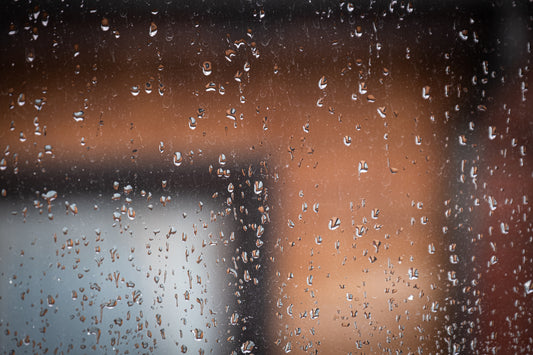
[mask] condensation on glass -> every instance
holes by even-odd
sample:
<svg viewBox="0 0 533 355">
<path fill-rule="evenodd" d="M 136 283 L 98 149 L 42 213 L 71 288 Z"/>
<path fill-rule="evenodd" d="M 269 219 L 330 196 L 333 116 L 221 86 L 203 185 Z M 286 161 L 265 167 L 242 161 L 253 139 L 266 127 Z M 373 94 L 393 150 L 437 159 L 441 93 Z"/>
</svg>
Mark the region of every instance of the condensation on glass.
<svg viewBox="0 0 533 355">
<path fill-rule="evenodd" d="M 459 1 L 452 3 L 407 1 L 371 2 L 322 1 L 225 3 L 102 1 L 42 2 L 9 0 L 0 5 L 0 74 L 0 348 L 3 353 L 131 353 L 248 354 L 279 353 L 532 353 L 533 250 L 530 195 L 533 176 L 531 154 L 533 133 L 530 95 L 531 21 L 528 1 Z"/>
</svg>

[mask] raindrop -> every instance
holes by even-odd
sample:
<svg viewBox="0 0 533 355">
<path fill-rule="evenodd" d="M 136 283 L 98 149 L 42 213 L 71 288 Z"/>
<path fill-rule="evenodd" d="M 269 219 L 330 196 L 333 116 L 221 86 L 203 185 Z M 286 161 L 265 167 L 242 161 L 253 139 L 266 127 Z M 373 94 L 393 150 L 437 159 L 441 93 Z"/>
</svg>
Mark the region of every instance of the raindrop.
<svg viewBox="0 0 533 355">
<path fill-rule="evenodd" d="M 204 61 L 202 65 L 202 71 L 205 76 L 209 76 L 212 72 L 212 65 L 210 61 Z"/>
<path fill-rule="evenodd" d="M 51 190 L 46 193 L 43 193 L 42 196 L 45 200 L 49 203 L 53 201 L 57 198 L 57 192 L 53 190 Z"/>
<path fill-rule="evenodd" d="M 194 332 L 195 339 L 196 341 L 200 341 L 202 340 L 204 335 L 203 336 L 203 331 L 197 328 L 195 328 L 193 332 Z"/>
<path fill-rule="evenodd" d="M 195 118 L 193 117 L 189 117 L 189 124 L 188 124 L 190 129 L 193 130 L 195 130 L 197 126 L 197 122 Z"/>
<path fill-rule="evenodd" d="M 262 193 L 263 189 L 263 182 L 261 181 L 255 181 L 254 184 L 254 193 L 258 195 Z"/>
<path fill-rule="evenodd" d="M 334 230 L 338 229 L 341 223 L 340 219 L 336 217 L 334 217 L 329 220 L 328 227 L 330 230 Z"/>
<path fill-rule="evenodd" d="M 19 95 L 17 99 L 17 104 L 20 106 L 24 106 L 25 102 L 25 95 L 26 94 L 23 93 L 19 94 Z"/>
<path fill-rule="evenodd" d="M 419 275 L 418 269 L 410 268 L 409 267 L 408 274 L 409 280 L 414 280 L 418 279 Z"/>
<path fill-rule="evenodd" d="M 346 146 L 350 146 L 352 141 L 352 138 L 349 136 L 344 136 L 344 143 Z"/>
<path fill-rule="evenodd" d="M 133 96 L 138 96 L 140 92 L 140 90 L 139 86 L 135 85 L 131 87 L 130 91 Z"/>
<path fill-rule="evenodd" d="M 153 22 L 151 22 L 149 29 L 149 33 L 150 37 L 154 37 L 157 33 L 157 25 Z"/>
<path fill-rule="evenodd" d="M 218 160 L 219 164 L 223 166 L 224 165 L 225 165 L 227 161 L 226 158 L 225 154 L 221 153 L 223 154 L 220 154 Z"/>
<path fill-rule="evenodd" d="M 145 91 L 148 95 L 149 94 L 152 92 L 152 84 L 150 82 L 146 82 L 145 85 Z"/>
<path fill-rule="evenodd" d="M 319 79 L 318 84 L 319 89 L 324 90 L 327 86 L 327 80 L 325 76 L 323 76 Z"/>
<path fill-rule="evenodd" d="M 55 300 L 53 296 L 49 295 L 48 294 L 47 301 L 49 307 L 53 307 L 54 303 L 55 305 Z"/>
<path fill-rule="evenodd" d="M 84 121 L 84 111 L 78 111 L 73 113 L 73 118 L 76 122 L 80 122 Z"/>
<path fill-rule="evenodd" d="M 250 354 L 254 348 L 255 347 L 255 343 L 251 340 L 248 340 L 242 344 L 241 347 L 241 352 L 244 354 Z"/>
<path fill-rule="evenodd" d="M 533 280 L 529 280 L 524 283 L 524 288 L 527 295 L 531 294 L 532 292 L 533 294 L 533 288 L 531 287 L 532 281 Z"/>
<path fill-rule="evenodd" d="M 358 165 L 358 169 L 359 173 L 367 173 L 368 171 L 368 165 L 366 161 L 365 160 L 361 160 Z"/>
<path fill-rule="evenodd" d="M 208 92 L 215 92 L 216 90 L 216 84 L 213 82 L 211 82 L 207 84 L 206 87 L 205 91 Z"/>
<path fill-rule="evenodd" d="M 239 320 L 239 316 L 236 312 L 231 315 L 230 320 L 231 325 L 235 325 L 237 324 Z"/>
<path fill-rule="evenodd" d="M 16 34 L 18 32 L 14 24 L 12 22 L 9 27 L 9 30 L 8 35 L 12 36 Z"/>
<path fill-rule="evenodd" d="M 494 140 L 496 137 L 496 127 L 494 126 L 489 126 L 488 131 L 488 136 L 490 140 Z"/>
<path fill-rule="evenodd" d="M 428 86 L 424 86 L 422 89 L 422 98 L 426 100 L 428 100 L 430 97 L 430 87 Z"/>
<path fill-rule="evenodd" d="M 367 87 L 366 83 L 363 82 L 359 84 L 359 92 L 361 95 L 365 95 L 367 92 Z"/>
<path fill-rule="evenodd" d="M 101 31 L 108 31 L 110 27 L 109 25 L 109 21 L 106 17 L 102 18 L 101 22 L 101 26 L 99 27 L 103 30 Z"/>
<path fill-rule="evenodd" d="M 173 162 L 175 166 L 179 166 L 181 165 L 183 161 L 182 154 L 179 152 L 175 152 L 173 158 Z"/>
<path fill-rule="evenodd" d="M 34 50 L 28 50 L 26 56 L 26 60 L 28 63 L 32 63 L 35 59 L 35 55 L 33 51 Z"/>
<path fill-rule="evenodd" d="M 289 343 L 288 341 L 284 348 L 284 352 L 287 353 L 291 352 L 292 348 L 290 340 Z"/>
<path fill-rule="evenodd" d="M 504 234 L 508 234 L 509 232 L 509 225 L 507 223 L 503 222 L 501 222 L 500 227 L 501 233 Z"/>
<path fill-rule="evenodd" d="M 347 3 L 347 7 L 346 7 L 348 12 L 350 13 L 353 12 L 355 7 L 354 7 L 353 3 L 349 2 L 351 3 Z"/>
</svg>

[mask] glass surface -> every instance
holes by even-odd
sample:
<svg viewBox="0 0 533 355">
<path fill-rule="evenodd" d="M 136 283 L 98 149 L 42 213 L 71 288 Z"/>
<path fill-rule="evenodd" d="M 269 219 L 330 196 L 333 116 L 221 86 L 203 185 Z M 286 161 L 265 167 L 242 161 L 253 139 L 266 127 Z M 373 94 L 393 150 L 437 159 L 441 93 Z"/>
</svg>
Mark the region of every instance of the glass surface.
<svg viewBox="0 0 533 355">
<path fill-rule="evenodd" d="M 322 354 L 409 353 L 532 353 L 533 247 L 531 208 L 533 121 L 530 117 L 531 1 L 391 1 L 387 2 L 305 1 L 182 2 L 164 1 L 7 1 L 0 3 L 0 227 L 0 350 L 4 353 L 108 353 L 271 354 L 288 352 Z"/>
</svg>

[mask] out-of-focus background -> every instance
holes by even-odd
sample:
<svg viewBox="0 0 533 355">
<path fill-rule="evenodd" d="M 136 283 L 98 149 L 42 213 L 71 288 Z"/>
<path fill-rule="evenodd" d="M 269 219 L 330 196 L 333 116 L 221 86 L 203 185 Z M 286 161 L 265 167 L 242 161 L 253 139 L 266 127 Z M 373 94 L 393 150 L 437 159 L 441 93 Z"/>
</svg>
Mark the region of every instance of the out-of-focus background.
<svg viewBox="0 0 533 355">
<path fill-rule="evenodd" d="M 334 353 L 532 353 L 533 252 L 530 196 L 532 175 L 530 152 L 533 133 L 530 95 L 531 1 L 372 2 L 281 1 L 260 2 L 82 1 L 8 1 L 1 4 L 0 121 L 0 349 L 5 353 Z"/>
</svg>

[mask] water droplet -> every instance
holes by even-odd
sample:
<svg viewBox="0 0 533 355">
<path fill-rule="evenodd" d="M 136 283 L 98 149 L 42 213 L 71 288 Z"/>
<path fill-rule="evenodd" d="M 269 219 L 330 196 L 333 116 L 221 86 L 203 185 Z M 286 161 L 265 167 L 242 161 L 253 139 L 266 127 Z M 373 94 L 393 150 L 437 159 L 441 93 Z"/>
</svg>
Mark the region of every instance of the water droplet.
<svg viewBox="0 0 533 355">
<path fill-rule="evenodd" d="M 241 347 L 241 352 L 244 354 L 250 354 L 253 350 L 255 346 L 255 344 L 252 340 L 248 340 L 242 344 Z"/>
<path fill-rule="evenodd" d="M 346 5 L 347 10 L 349 13 L 353 12 L 355 8 L 353 4 L 354 3 L 349 2 L 351 3 L 347 3 L 347 7 Z"/>
<path fill-rule="evenodd" d="M 197 122 L 195 118 L 193 117 L 189 117 L 189 124 L 188 124 L 190 129 L 193 130 L 195 130 L 197 126 Z"/>
<path fill-rule="evenodd" d="M 501 222 L 500 227 L 501 233 L 504 234 L 508 234 L 509 232 L 509 225 L 507 223 L 503 222 Z"/>
<path fill-rule="evenodd" d="M 494 140 L 496 137 L 496 127 L 494 126 L 489 126 L 488 131 L 488 136 L 490 140 Z"/>
<path fill-rule="evenodd" d="M 254 193 L 258 195 L 262 193 L 263 189 L 263 182 L 261 181 L 255 181 L 254 184 Z"/>
<path fill-rule="evenodd" d="M 106 17 L 102 18 L 101 22 L 101 26 L 100 27 L 102 31 L 108 31 L 110 27 L 109 25 L 109 21 Z"/>
<path fill-rule="evenodd" d="M 225 154 L 223 154 L 223 153 L 219 155 L 219 159 L 218 160 L 219 164 L 223 166 L 224 165 L 226 164 L 227 160 Z"/>
<path fill-rule="evenodd" d="M 202 330 L 201 330 L 197 328 L 195 328 L 193 332 L 195 337 L 196 342 L 197 341 L 201 341 L 202 340 L 204 335 Z"/>
<path fill-rule="evenodd" d="M 533 288 L 531 287 L 532 281 L 533 280 L 529 280 L 524 283 L 524 288 L 527 295 L 531 294 L 532 292 L 533 294 Z"/>
<path fill-rule="evenodd" d="M 239 320 L 239 316 L 236 312 L 231 315 L 230 320 L 231 325 L 235 325 L 237 324 Z"/>
<path fill-rule="evenodd" d="M 363 173 L 367 173 L 368 171 L 368 165 L 366 161 L 365 160 L 361 160 L 358 165 L 358 170 L 360 174 Z"/>
<path fill-rule="evenodd" d="M 138 96 L 140 92 L 140 90 L 139 86 L 135 85 L 131 87 L 130 91 L 133 96 Z"/>
<path fill-rule="evenodd" d="M 359 84 L 359 92 L 361 95 L 365 95 L 367 92 L 367 87 L 366 83 L 363 82 Z"/>
<path fill-rule="evenodd" d="M 319 89 L 324 90 L 327 86 L 327 80 L 325 76 L 323 76 L 319 79 L 318 84 Z"/>
<path fill-rule="evenodd" d="M 232 49 L 227 49 L 225 52 L 225 57 L 228 62 L 232 62 L 232 59 L 236 56 L 236 52 Z"/>
<path fill-rule="evenodd" d="M 49 307 L 53 307 L 54 303 L 55 305 L 55 300 L 53 296 L 49 295 L 48 294 L 47 301 Z"/>
<path fill-rule="evenodd" d="M 156 26 L 155 22 L 151 22 L 149 29 L 149 33 L 150 37 L 154 37 L 157 33 L 157 24 Z"/>
<path fill-rule="evenodd" d="M 73 113 L 73 118 L 76 122 L 80 122 L 84 121 L 84 111 L 78 111 Z"/>
<path fill-rule="evenodd" d="M 128 210 L 128 218 L 132 220 L 132 222 L 135 218 L 135 209 L 134 211 L 133 207 L 129 207 Z"/>
<path fill-rule="evenodd" d="M 409 280 L 414 280 L 418 279 L 419 275 L 418 269 L 410 268 L 409 268 L 408 272 Z"/>
<path fill-rule="evenodd" d="M 216 90 L 216 84 L 213 82 L 211 82 L 207 84 L 206 87 L 205 91 L 208 92 L 215 92 Z"/>
<path fill-rule="evenodd" d="M 352 141 L 352 138 L 349 136 L 344 136 L 344 143 L 346 146 L 350 146 Z"/>
<path fill-rule="evenodd" d="M 152 84 L 150 82 L 146 82 L 145 85 L 145 91 L 148 95 L 149 94 L 152 92 Z"/>
<path fill-rule="evenodd" d="M 33 51 L 34 50 L 28 49 L 30 50 L 27 50 L 26 56 L 26 60 L 28 63 L 32 63 L 35 59 L 35 55 Z"/>
<path fill-rule="evenodd" d="M 422 98 L 426 100 L 428 100 L 430 97 L 430 87 L 428 86 L 424 86 L 422 89 Z"/>
<path fill-rule="evenodd" d="M 74 203 L 70 205 L 69 208 L 72 213 L 76 215 L 78 213 L 78 209 L 76 204 Z"/>
<path fill-rule="evenodd" d="M 433 255 L 433 253 L 434 255 L 436 251 L 435 246 L 433 243 L 429 243 L 431 244 L 428 244 L 428 253 Z"/>
<path fill-rule="evenodd" d="M 119 211 L 115 211 L 114 213 L 113 211 L 113 220 L 116 221 L 120 222 L 121 220 L 121 213 Z"/>
<path fill-rule="evenodd" d="M 341 223 L 340 219 L 336 217 L 334 217 L 330 219 L 328 223 L 328 227 L 330 230 L 334 230 L 338 229 Z"/>
<path fill-rule="evenodd" d="M 183 161 L 182 154 L 179 152 L 175 152 L 173 158 L 173 162 L 175 166 L 179 166 L 181 165 Z"/>
<path fill-rule="evenodd" d="M 205 76 L 209 76 L 212 72 L 212 65 L 210 61 L 204 61 L 202 65 L 202 71 Z"/>
<path fill-rule="evenodd" d="M 23 93 L 19 94 L 19 95 L 17 99 L 17 104 L 20 106 L 24 106 L 26 98 L 25 99 L 25 95 L 26 94 Z"/>
<path fill-rule="evenodd" d="M 159 145 L 159 149 L 160 153 L 163 153 L 164 151 L 164 142 L 160 141 Z"/>
<path fill-rule="evenodd" d="M 12 22 L 9 26 L 9 28 L 8 35 L 12 36 L 16 34 L 18 31 L 16 27 Z"/>
<path fill-rule="evenodd" d="M 497 200 L 492 196 L 488 196 L 488 200 L 489 206 L 492 212 L 493 211 L 497 208 Z"/>
<path fill-rule="evenodd" d="M 292 348 L 291 342 L 289 341 L 284 347 L 284 352 L 287 353 L 291 352 Z"/>
</svg>

